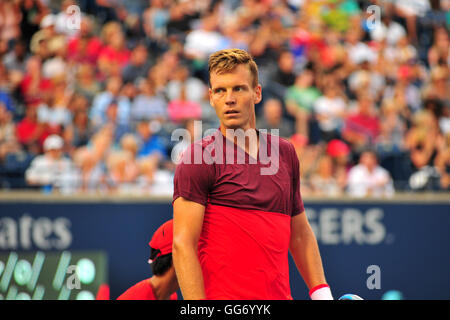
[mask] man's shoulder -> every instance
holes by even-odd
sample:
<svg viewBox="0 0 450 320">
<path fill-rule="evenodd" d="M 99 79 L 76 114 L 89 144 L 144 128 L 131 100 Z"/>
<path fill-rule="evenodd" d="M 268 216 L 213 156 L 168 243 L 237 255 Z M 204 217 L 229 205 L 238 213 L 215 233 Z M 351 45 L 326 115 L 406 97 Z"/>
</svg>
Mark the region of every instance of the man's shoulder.
<svg viewBox="0 0 450 320">
<path fill-rule="evenodd" d="M 375 173 L 380 175 L 389 176 L 390 176 L 390 175 L 389 171 L 382 167 L 383 166 L 378 165 L 375 170 Z"/>
<path fill-rule="evenodd" d="M 296 150 L 295 149 L 293 145 L 289 139 L 272 134 L 268 133 L 267 134 L 272 144 L 273 143 L 278 140 L 279 147 L 280 153 L 288 152 L 292 152 Z"/>
<path fill-rule="evenodd" d="M 38 155 L 32 160 L 32 164 L 35 165 L 39 165 L 44 164 L 49 162 L 47 158 L 44 154 L 40 154 L 42 155 Z"/>
<path fill-rule="evenodd" d="M 213 143 L 219 140 L 216 140 L 221 137 L 219 136 L 216 131 L 215 133 L 208 135 L 200 139 L 195 140 L 194 142 L 190 144 L 189 149 L 192 149 L 200 147 L 203 149 L 211 145 L 211 146 L 215 144 Z"/>
<path fill-rule="evenodd" d="M 368 170 L 364 165 L 360 164 L 357 164 L 350 168 L 348 175 L 354 178 L 358 178 L 356 177 L 363 179 L 367 178 L 371 175 L 370 174 Z"/>
<path fill-rule="evenodd" d="M 209 135 L 204 137 L 193 142 L 189 144 L 186 148 L 181 154 L 180 158 L 180 162 L 186 164 L 194 163 L 197 164 L 200 160 L 202 165 L 204 162 L 204 156 L 213 155 L 215 151 L 210 151 L 206 153 L 204 152 L 206 148 L 211 148 L 214 150 L 217 145 L 215 142 L 220 142 L 222 147 L 224 142 L 218 140 L 221 136 L 216 133 Z"/>
</svg>

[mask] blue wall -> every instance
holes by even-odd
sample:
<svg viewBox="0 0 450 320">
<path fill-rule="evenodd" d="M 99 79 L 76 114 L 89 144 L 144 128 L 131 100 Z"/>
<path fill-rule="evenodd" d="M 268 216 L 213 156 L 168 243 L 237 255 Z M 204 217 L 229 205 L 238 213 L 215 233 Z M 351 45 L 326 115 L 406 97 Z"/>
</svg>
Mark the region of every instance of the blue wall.
<svg viewBox="0 0 450 320">
<path fill-rule="evenodd" d="M 450 204 L 348 203 L 329 203 L 323 204 L 314 203 L 306 206 L 310 222 L 317 236 L 327 279 L 336 298 L 344 293 L 356 293 L 367 299 L 381 299 L 384 292 L 394 289 L 401 291 L 406 299 L 450 299 L 450 208 Z M 0 203 L 0 251 L 53 250 L 105 250 L 109 260 L 109 282 L 113 299 L 136 282 L 150 276 L 150 267 L 147 262 L 149 252 L 148 241 L 157 227 L 172 216 L 172 206 L 168 203 L 125 203 L 13 202 Z M 308 299 L 306 288 L 291 259 L 291 286 L 294 299 Z M 375 273 L 372 268 L 379 269 L 379 274 Z M 368 289 L 367 282 L 372 285 L 373 289 Z"/>
</svg>

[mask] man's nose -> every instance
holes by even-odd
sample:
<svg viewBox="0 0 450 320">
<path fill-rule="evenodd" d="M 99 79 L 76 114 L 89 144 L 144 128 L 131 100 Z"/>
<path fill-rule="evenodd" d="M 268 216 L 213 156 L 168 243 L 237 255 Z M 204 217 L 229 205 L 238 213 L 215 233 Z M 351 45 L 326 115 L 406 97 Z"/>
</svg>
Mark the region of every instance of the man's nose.
<svg viewBox="0 0 450 320">
<path fill-rule="evenodd" d="M 226 94 L 226 97 L 225 102 L 227 105 L 231 105 L 236 103 L 236 99 L 234 94 L 233 91 L 234 90 L 228 90 Z"/>
</svg>

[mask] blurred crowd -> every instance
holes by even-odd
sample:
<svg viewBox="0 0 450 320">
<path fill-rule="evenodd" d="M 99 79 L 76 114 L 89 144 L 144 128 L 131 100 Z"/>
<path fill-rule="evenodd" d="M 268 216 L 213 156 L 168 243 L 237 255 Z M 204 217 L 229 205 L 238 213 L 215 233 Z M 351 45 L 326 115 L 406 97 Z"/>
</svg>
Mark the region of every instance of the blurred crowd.
<svg viewBox="0 0 450 320">
<path fill-rule="evenodd" d="M 449 16 L 450 0 L 310 0 L 1 0 L 0 5 L 0 190 L 37 189 L 47 192 L 76 193 L 82 192 L 163 195 L 172 195 L 174 167 L 171 154 L 181 151 L 181 146 L 170 138 L 176 128 L 185 128 L 193 133 L 193 121 L 201 119 L 203 130 L 218 128 L 219 124 L 213 108 L 209 105 L 207 60 L 210 53 L 225 48 L 241 48 L 249 51 L 258 63 L 263 95 L 263 101 L 256 106 L 257 128 L 279 129 L 279 134 L 293 143 L 301 161 L 302 195 L 392 196 L 396 192 L 450 190 Z"/>
</svg>

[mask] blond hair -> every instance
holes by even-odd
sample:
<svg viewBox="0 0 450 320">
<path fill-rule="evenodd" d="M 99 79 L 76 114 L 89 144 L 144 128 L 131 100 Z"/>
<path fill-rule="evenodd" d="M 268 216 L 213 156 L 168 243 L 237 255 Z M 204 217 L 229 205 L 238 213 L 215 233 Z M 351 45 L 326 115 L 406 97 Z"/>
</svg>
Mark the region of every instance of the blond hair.
<svg viewBox="0 0 450 320">
<path fill-rule="evenodd" d="M 208 67 L 209 75 L 213 72 L 220 74 L 227 73 L 233 71 L 237 66 L 242 64 L 247 65 L 251 74 L 253 79 L 252 86 L 255 87 L 258 85 L 258 68 L 253 58 L 249 53 L 244 50 L 238 49 L 225 49 L 216 52 L 210 55 L 208 63 Z"/>
</svg>

